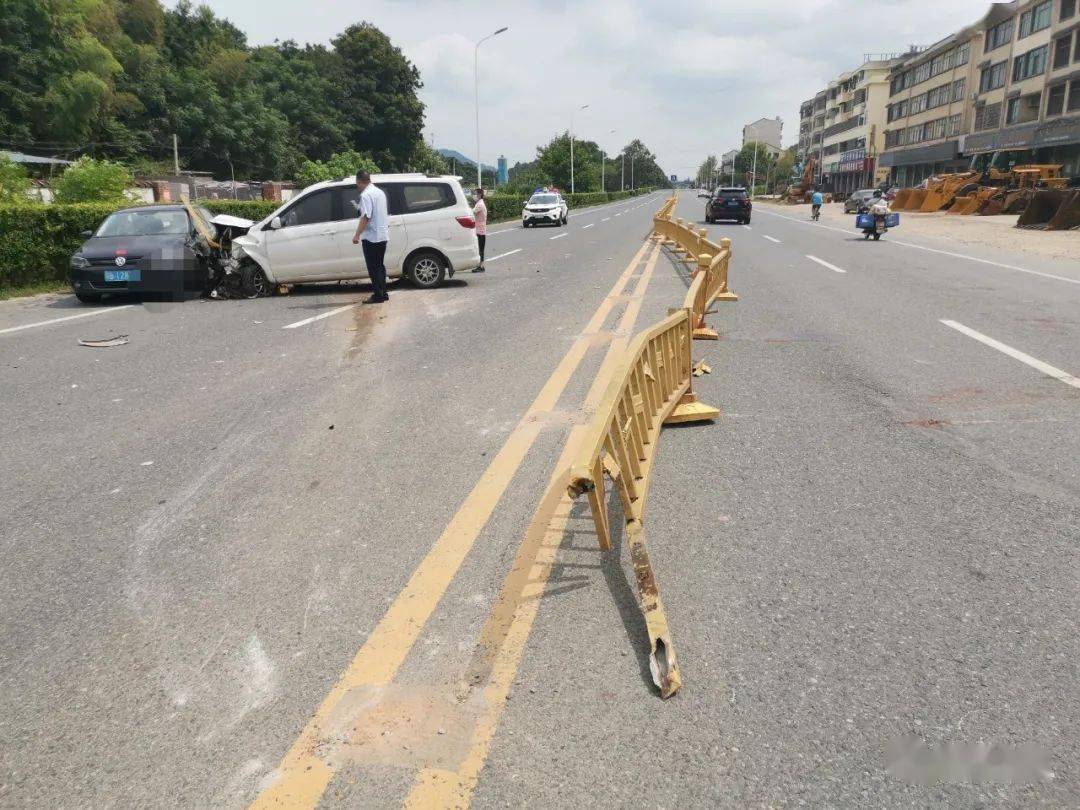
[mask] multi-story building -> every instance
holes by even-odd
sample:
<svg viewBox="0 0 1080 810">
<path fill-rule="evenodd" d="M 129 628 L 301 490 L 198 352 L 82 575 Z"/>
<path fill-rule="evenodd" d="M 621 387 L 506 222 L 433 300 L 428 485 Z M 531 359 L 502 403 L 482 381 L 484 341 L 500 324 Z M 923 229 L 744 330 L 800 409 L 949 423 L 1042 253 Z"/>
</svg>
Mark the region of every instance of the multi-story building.
<svg viewBox="0 0 1080 810">
<path fill-rule="evenodd" d="M 800 163 L 815 158 L 818 184 L 822 190 L 837 193 L 846 193 L 875 184 L 879 170 L 878 160 L 885 146 L 885 126 L 891 68 L 904 57 L 900 54 L 864 54 L 862 63 L 858 68 L 842 74 L 829 83 L 827 87 L 800 105 L 800 127 L 796 155 Z"/>
<path fill-rule="evenodd" d="M 900 57 L 893 54 L 866 54 L 862 65 L 853 71 L 842 74 L 828 85 L 824 126 L 821 132 L 821 159 L 819 173 L 823 189 L 844 195 L 874 184 L 878 158 L 884 147 L 885 116 L 889 92 L 889 76 L 891 67 Z"/>
<path fill-rule="evenodd" d="M 735 161 L 740 152 L 736 148 L 722 154 L 719 169 L 721 183 L 726 182 L 725 178 L 730 178 L 734 174 Z"/>
<path fill-rule="evenodd" d="M 885 150 L 881 159 L 882 168 L 891 170 L 891 178 L 895 183 L 908 186 L 916 184 L 933 174 L 960 170 L 967 164 L 960 151 L 961 138 L 973 120 L 972 90 L 977 78 L 975 62 L 981 36 L 980 26 L 976 24 L 957 31 L 925 49 L 907 56 L 891 69 L 886 116 Z"/>
<path fill-rule="evenodd" d="M 993 160 L 1002 168 L 1019 163 L 1061 163 L 1067 176 L 1080 176 L 1080 12 L 1078 0 L 1016 0 L 994 4 L 983 18 L 895 65 L 891 71 L 885 152 L 880 163 L 891 170 L 894 183 L 914 186 L 931 175 L 964 170 L 982 155 L 981 166 Z"/>
<path fill-rule="evenodd" d="M 749 124 L 744 125 L 742 135 L 742 145 L 752 142 L 758 142 L 764 144 L 769 154 L 774 157 L 780 156 L 782 139 L 781 140 L 783 121 L 777 116 L 776 118 L 762 118 Z"/>
<path fill-rule="evenodd" d="M 815 97 L 802 103 L 800 110 L 800 136 L 797 154 L 800 163 L 805 163 L 811 156 L 817 161 L 817 165 L 821 166 L 822 148 L 822 136 L 825 126 L 825 117 L 828 94 L 828 89 L 818 92 Z"/>
<path fill-rule="evenodd" d="M 1080 176 L 1080 11 L 1077 0 L 1018 0 L 994 5 L 982 22 L 983 30 L 972 126 L 961 142 L 964 154 L 969 157 L 998 155 L 996 162 L 1001 169 L 1019 163 L 1063 164 L 1066 176 Z"/>
</svg>

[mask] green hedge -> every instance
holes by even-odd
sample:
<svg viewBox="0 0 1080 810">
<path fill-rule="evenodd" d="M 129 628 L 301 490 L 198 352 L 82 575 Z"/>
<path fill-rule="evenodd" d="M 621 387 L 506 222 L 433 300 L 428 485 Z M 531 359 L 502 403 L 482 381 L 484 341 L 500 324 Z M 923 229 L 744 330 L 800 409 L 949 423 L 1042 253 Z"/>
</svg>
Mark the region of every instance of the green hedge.
<svg viewBox="0 0 1080 810">
<path fill-rule="evenodd" d="M 490 221 L 495 221 L 516 219 L 520 217 L 522 208 L 529 195 L 491 194 L 486 197 Z M 564 195 L 571 210 L 622 200 L 650 192 L 652 189 L 640 188 L 633 191 L 576 193 Z"/>
<path fill-rule="evenodd" d="M 79 203 L 39 205 L 0 205 L 0 291 L 49 281 L 62 282 L 66 280 L 69 257 L 84 243 L 80 232 L 96 229 L 107 215 L 125 206 L 106 203 Z M 207 200 L 198 202 L 213 213 L 223 213 L 258 221 L 263 219 L 281 204 L 270 201 Z"/>
<path fill-rule="evenodd" d="M 81 231 L 96 229 L 106 216 L 119 208 L 116 204 L 96 203 L 79 203 L 63 205 L 0 205 L 0 290 L 44 282 L 65 280 L 69 257 L 82 245 Z"/>
<path fill-rule="evenodd" d="M 107 215 L 125 206 L 105 203 L 78 203 L 39 205 L 0 205 L 0 294 L 6 289 L 53 281 L 62 282 L 66 280 L 68 260 L 84 241 L 80 232 L 95 229 Z M 258 221 L 263 219 L 281 204 L 270 201 L 207 200 L 198 202 L 213 213 L 223 213 Z M 491 221 L 517 219 L 521 212 L 524 196 L 491 194 L 487 199 Z M 571 210 L 623 199 L 645 193 L 652 189 L 638 189 L 633 191 L 566 194 Z"/>
<path fill-rule="evenodd" d="M 259 200 L 247 201 L 221 200 L 205 200 L 198 203 L 214 214 L 226 214 L 252 220 L 258 222 L 264 219 L 281 206 L 281 202 Z"/>
</svg>

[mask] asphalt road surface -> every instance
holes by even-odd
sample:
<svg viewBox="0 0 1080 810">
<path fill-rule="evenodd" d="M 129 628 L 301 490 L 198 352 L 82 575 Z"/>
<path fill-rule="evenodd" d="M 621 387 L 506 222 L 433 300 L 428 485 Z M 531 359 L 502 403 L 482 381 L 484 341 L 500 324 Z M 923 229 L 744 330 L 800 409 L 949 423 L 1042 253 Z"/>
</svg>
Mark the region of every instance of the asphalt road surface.
<svg viewBox="0 0 1080 810">
<path fill-rule="evenodd" d="M 573 213 L 566 229 L 493 226 L 486 275 L 461 274 L 441 290 L 392 289 L 388 306 L 358 306 L 366 286 L 321 287 L 269 299 L 85 308 L 59 296 L 0 303 L 0 534 L 4 564 L 0 604 L 0 799 L 2 807 L 239 807 L 289 798 L 326 807 L 501 806 L 843 806 L 1072 807 L 1080 805 L 1080 643 L 1080 264 L 952 247 L 895 231 L 874 244 L 845 229 L 807 222 L 808 209 L 757 205 L 750 228 L 719 223 L 709 233 L 733 238 L 731 284 L 741 299 L 709 317 L 722 339 L 693 345 L 714 371 L 693 381 L 701 399 L 723 410 L 715 425 L 671 428 L 662 435 L 645 529 L 683 673 L 683 690 L 662 702 L 651 685 L 625 548 L 601 554 L 583 508 L 562 517 L 568 530 L 533 547 L 525 535 L 569 434 L 595 400 L 595 380 L 630 336 L 683 301 L 687 270 L 646 239 L 661 195 Z M 77 340 L 127 334 L 128 345 L 87 349 Z M 684 193 L 676 214 L 701 220 L 702 202 Z"/>
</svg>

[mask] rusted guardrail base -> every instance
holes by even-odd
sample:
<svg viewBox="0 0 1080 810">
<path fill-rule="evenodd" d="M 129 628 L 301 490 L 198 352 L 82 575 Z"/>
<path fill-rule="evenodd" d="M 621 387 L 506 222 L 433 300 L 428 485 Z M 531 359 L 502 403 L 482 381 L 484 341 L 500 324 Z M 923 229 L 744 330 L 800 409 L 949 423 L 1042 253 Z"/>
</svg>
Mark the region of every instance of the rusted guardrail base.
<svg viewBox="0 0 1080 810">
<path fill-rule="evenodd" d="M 645 621 L 650 644 L 649 660 L 650 672 L 662 698 L 669 698 L 681 687 L 681 680 L 675 652 L 671 639 L 665 612 L 644 540 L 643 528 L 639 520 L 632 519 L 627 522 L 626 532 L 637 583 L 639 606 Z"/>
</svg>

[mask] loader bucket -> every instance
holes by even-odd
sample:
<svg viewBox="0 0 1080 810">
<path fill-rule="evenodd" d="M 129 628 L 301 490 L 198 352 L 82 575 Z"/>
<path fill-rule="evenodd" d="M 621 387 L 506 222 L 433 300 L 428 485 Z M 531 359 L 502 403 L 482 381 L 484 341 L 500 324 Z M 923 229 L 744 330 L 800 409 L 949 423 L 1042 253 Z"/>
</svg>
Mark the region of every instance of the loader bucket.
<svg viewBox="0 0 1080 810">
<path fill-rule="evenodd" d="M 1017 189 L 1006 192 L 1003 208 L 1003 212 L 1009 214 L 1020 213 L 1024 211 L 1033 197 L 1035 192 L 1031 189 Z"/>
<path fill-rule="evenodd" d="M 912 189 L 908 188 L 902 188 L 897 193 L 891 205 L 893 210 L 906 210 L 906 204 L 911 195 Z"/>
<path fill-rule="evenodd" d="M 951 215 L 966 215 L 973 214 L 978 208 L 980 203 L 978 198 L 974 195 L 970 196 L 956 197 L 952 205 L 946 212 Z"/>
<path fill-rule="evenodd" d="M 928 213 L 939 211 L 945 202 L 945 197 L 939 187 L 928 189 L 923 201 L 918 210 L 921 212 Z"/>
<path fill-rule="evenodd" d="M 1027 206 L 1016 222 L 1018 227 L 1029 228 L 1046 227 L 1061 206 L 1064 198 L 1065 194 L 1058 190 L 1040 190 L 1035 192 Z"/>
<path fill-rule="evenodd" d="M 987 200 L 979 213 L 984 216 L 992 216 L 1002 214 L 1004 210 L 1005 193 L 998 193 Z"/>
<path fill-rule="evenodd" d="M 1065 190 L 1065 196 L 1059 208 L 1047 225 L 1047 230 L 1068 230 L 1080 228 L 1080 190 Z"/>
<path fill-rule="evenodd" d="M 909 211 L 920 211 L 928 193 L 926 189 L 913 189 L 904 210 Z"/>
</svg>

